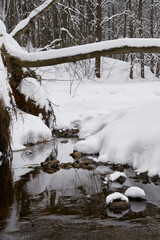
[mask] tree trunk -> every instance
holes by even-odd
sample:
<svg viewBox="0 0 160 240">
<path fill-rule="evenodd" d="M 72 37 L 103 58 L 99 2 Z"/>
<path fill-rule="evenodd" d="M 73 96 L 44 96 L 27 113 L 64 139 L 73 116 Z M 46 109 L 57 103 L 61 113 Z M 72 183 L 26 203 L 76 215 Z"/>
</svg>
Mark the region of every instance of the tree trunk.
<svg viewBox="0 0 160 240">
<path fill-rule="evenodd" d="M 129 75 L 132 80 L 133 78 L 134 64 L 134 56 L 135 55 L 131 54 L 130 59 L 131 63 L 130 70 L 130 74 Z M 132 17 L 131 15 L 129 21 L 130 34 L 130 38 L 133 38 L 134 37 L 133 24 Z M 129 0 L 129 7 L 130 15 L 132 14 L 132 2 L 133 1 Z"/>
<path fill-rule="evenodd" d="M 101 26 L 102 16 L 101 1 L 102 0 L 96 0 L 98 1 L 97 4 L 96 12 L 97 14 L 96 32 L 96 40 L 97 42 L 101 42 L 102 40 L 102 30 Z M 101 76 L 101 58 L 99 55 L 97 58 L 96 56 L 95 63 L 95 74 L 97 78 L 100 78 Z"/>
<path fill-rule="evenodd" d="M 151 6 L 150 21 L 150 25 L 151 23 L 150 29 L 150 33 L 152 38 L 154 38 L 154 0 L 151 0 Z M 150 69 L 153 74 L 154 72 L 154 57 L 151 53 L 150 57 L 151 55 Z"/>
<path fill-rule="evenodd" d="M 139 37 L 141 37 L 142 39 L 143 35 L 143 0 L 139 0 L 139 12 L 138 10 L 139 18 Z M 140 71 L 142 79 L 143 78 L 145 78 L 144 63 L 144 55 L 142 52 L 140 55 L 140 56 L 141 71 Z"/>
</svg>

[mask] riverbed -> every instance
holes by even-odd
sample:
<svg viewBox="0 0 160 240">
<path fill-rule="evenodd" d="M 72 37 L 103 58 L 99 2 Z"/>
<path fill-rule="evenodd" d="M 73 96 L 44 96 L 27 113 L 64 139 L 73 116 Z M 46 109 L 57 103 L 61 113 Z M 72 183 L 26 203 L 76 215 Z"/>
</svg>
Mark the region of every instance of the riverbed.
<svg viewBox="0 0 160 240">
<path fill-rule="evenodd" d="M 31 146 L 22 151 L 14 152 L 12 163 L 3 163 L 0 167 L 0 239 L 11 240 L 28 239 L 112 239 L 156 239 L 160 239 L 160 179 L 138 178 L 134 170 L 129 167 L 125 168 L 124 172 L 127 176 L 126 181 L 122 184 L 115 182 L 110 182 L 107 186 L 103 184 L 104 177 L 115 171 L 115 166 L 99 164 L 95 170 L 79 169 L 74 168 L 66 169 L 61 168 L 57 171 L 50 174 L 43 171 L 40 164 L 50 157 L 57 159 L 62 163 L 72 162 L 75 160 L 69 155 L 73 150 L 73 145 L 78 141 L 75 139 L 70 139 L 64 144 L 61 138 L 47 143 Z M 117 191 L 123 193 L 130 186 L 137 186 L 143 189 L 146 194 L 146 198 L 141 201 L 130 201 L 131 205 L 129 209 L 120 213 L 111 212 L 106 206 L 106 196 L 110 193 Z"/>
</svg>

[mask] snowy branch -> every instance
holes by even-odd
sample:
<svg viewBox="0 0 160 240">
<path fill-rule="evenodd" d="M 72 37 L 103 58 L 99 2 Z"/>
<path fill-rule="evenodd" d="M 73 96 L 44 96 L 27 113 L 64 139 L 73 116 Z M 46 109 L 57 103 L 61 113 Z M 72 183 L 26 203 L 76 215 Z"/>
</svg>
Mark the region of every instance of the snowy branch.
<svg viewBox="0 0 160 240">
<path fill-rule="evenodd" d="M 39 17 L 46 11 L 54 4 L 59 0 L 46 0 L 44 3 L 32 11 L 27 18 L 18 23 L 17 25 L 10 34 L 11 34 L 12 37 L 16 37 L 27 30 L 29 25 L 36 19 Z"/>
<path fill-rule="evenodd" d="M 147 38 L 125 38 L 123 39 L 112 40 L 95 43 L 71 47 L 59 49 L 35 53 L 30 53 L 23 51 L 25 50 L 20 51 L 20 50 L 13 47 L 9 42 L 5 44 L 5 48 L 7 52 L 7 58 L 12 60 L 12 63 L 21 67 L 36 67 L 54 65 L 70 62 L 75 62 L 81 60 L 93 58 L 99 56 L 104 56 L 116 54 L 127 53 L 160 53 L 160 39 L 156 38 L 155 39 Z"/>
</svg>

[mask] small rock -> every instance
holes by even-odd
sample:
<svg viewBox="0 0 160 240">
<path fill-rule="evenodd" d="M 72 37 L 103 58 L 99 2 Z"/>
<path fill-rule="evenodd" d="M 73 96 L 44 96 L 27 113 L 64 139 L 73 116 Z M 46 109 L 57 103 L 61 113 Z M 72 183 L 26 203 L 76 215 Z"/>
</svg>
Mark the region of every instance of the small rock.
<svg viewBox="0 0 160 240">
<path fill-rule="evenodd" d="M 96 166 L 92 164 L 89 164 L 89 166 L 88 164 L 86 168 L 88 168 L 86 169 L 92 171 L 96 169 Z"/>
<path fill-rule="evenodd" d="M 71 157 L 72 155 L 73 159 L 78 160 L 81 158 L 82 158 L 82 153 L 78 152 L 74 152 L 70 154 Z"/>
<path fill-rule="evenodd" d="M 51 161 L 46 161 L 41 163 L 41 167 L 43 167 L 45 169 L 50 169 L 59 167 L 59 160 L 53 160 Z"/>
<path fill-rule="evenodd" d="M 124 171 L 124 166 L 119 164 L 115 165 L 112 165 L 111 168 L 113 171 L 117 171 L 122 172 Z"/>
<path fill-rule="evenodd" d="M 124 164 L 123 163 L 123 167 L 126 169 L 128 169 L 130 167 L 128 163 Z"/>
<path fill-rule="evenodd" d="M 65 144 L 68 143 L 68 140 L 62 140 L 63 141 L 59 142 Z"/>
<path fill-rule="evenodd" d="M 82 161 L 83 164 L 88 165 L 89 164 L 93 164 L 94 160 L 93 162 L 93 159 L 87 158 L 83 158 Z"/>
<path fill-rule="evenodd" d="M 151 178 L 152 182 L 154 182 L 154 183 L 158 181 L 159 179 L 159 175 L 156 175 Z"/>
<path fill-rule="evenodd" d="M 117 183 L 118 181 L 121 185 L 122 184 L 125 182 L 126 178 L 127 177 L 121 176 L 117 179 Z"/>
<path fill-rule="evenodd" d="M 72 168 L 72 164 L 70 163 L 64 163 L 63 167 L 64 169 L 68 169 Z"/>
<path fill-rule="evenodd" d="M 143 172 L 141 173 L 136 175 L 136 178 L 144 181 L 147 183 L 149 181 L 148 172 L 146 171 L 147 172 Z"/>
<path fill-rule="evenodd" d="M 82 165 L 80 166 L 82 169 L 86 169 L 88 167 L 86 165 Z"/>
<path fill-rule="evenodd" d="M 34 170 L 40 170 L 42 168 L 40 166 L 36 166 L 35 165 Z"/>
<path fill-rule="evenodd" d="M 125 173 L 117 171 L 111 174 L 110 175 L 110 179 L 112 182 L 115 181 L 120 182 L 118 183 L 123 184 L 126 178 L 127 177 Z"/>
<path fill-rule="evenodd" d="M 79 133 L 79 129 L 74 129 L 75 134 L 76 133 Z"/>
<path fill-rule="evenodd" d="M 129 198 L 137 200 L 144 199 L 145 198 L 145 194 L 144 190 L 138 187 L 134 186 L 132 187 L 130 187 L 126 190 L 125 195 Z"/>
<path fill-rule="evenodd" d="M 49 174 L 55 173 L 55 170 L 53 169 L 48 169 L 44 171 Z"/>
<path fill-rule="evenodd" d="M 58 165 L 62 168 L 64 167 L 64 163 L 60 163 L 62 164 Z"/>
<path fill-rule="evenodd" d="M 41 162 L 41 167 L 43 167 L 47 166 L 48 162 Z"/>
<path fill-rule="evenodd" d="M 74 163 L 73 166 L 75 168 L 80 168 L 80 165 L 78 163 Z"/>
<path fill-rule="evenodd" d="M 107 206 L 111 211 L 116 212 L 121 212 L 129 208 L 130 206 L 128 198 L 122 194 L 118 192 L 114 192 L 116 193 L 113 193 L 107 196 L 106 199 Z"/>
</svg>

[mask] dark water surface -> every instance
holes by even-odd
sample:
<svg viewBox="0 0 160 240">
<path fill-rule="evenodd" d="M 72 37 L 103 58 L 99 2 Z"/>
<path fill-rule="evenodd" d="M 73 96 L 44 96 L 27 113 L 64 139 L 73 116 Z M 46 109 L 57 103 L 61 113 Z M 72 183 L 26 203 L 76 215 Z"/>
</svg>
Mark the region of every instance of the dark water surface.
<svg viewBox="0 0 160 240">
<path fill-rule="evenodd" d="M 56 158 L 62 162 L 74 161 L 69 155 L 73 150 L 73 144 L 77 141 L 70 139 L 66 145 L 59 142 L 63 139 L 59 139 L 49 143 L 37 145 L 29 148 L 32 152 L 25 151 L 15 152 L 12 163 L 3 163 L 0 167 L 0 239 L 10 240 L 27 239 L 114 239 L 160 239 L 160 190 L 159 179 L 156 184 L 149 180 L 146 184 L 141 180 L 136 180 L 134 171 L 130 168 L 124 170 L 128 178 L 123 185 L 116 183 L 110 183 L 108 187 L 103 185 L 103 177 L 113 172 L 110 166 L 99 165 L 94 171 L 90 171 L 82 169 L 76 169 L 72 168 L 68 170 L 62 169 L 52 174 L 45 173 L 39 166 L 49 156 Z M 119 191 L 123 193 L 130 186 L 140 186 L 146 193 L 146 199 L 140 202 L 132 201 L 130 209 L 120 214 L 115 214 L 107 209 L 105 200 L 107 195 L 112 192 Z"/>
</svg>

